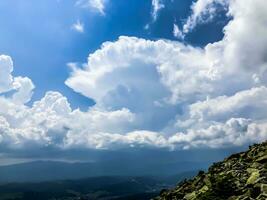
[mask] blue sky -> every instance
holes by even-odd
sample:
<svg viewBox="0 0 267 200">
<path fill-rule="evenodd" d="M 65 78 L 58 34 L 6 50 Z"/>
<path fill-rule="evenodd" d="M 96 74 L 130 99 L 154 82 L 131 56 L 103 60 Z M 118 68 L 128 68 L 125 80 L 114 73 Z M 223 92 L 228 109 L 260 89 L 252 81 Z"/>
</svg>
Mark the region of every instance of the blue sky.
<svg viewBox="0 0 267 200">
<path fill-rule="evenodd" d="M 172 1 L 166 1 L 165 9 L 160 12 L 157 20 L 152 23 L 151 10 L 152 8 L 151 1 L 135 0 L 117 0 L 115 3 L 111 1 L 106 4 L 104 17 L 98 12 L 89 8 L 85 8 L 78 6 L 74 0 L 61 1 L 49 0 L 42 0 L 37 2 L 33 0 L 26 1 L 20 0 L 15 3 L 7 0 L 0 1 L 0 25 L 6 27 L 0 31 L 0 40 L 1 46 L 0 53 L 12 56 L 14 62 L 16 66 L 14 69 L 14 75 L 20 75 L 29 77 L 34 83 L 36 87 L 32 101 L 40 99 L 49 90 L 55 90 L 60 92 L 67 96 L 73 107 L 84 109 L 93 104 L 92 101 L 74 92 L 63 83 L 69 75 L 68 62 L 78 62 L 82 63 L 86 62 L 88 54 L 93 52 L 99 48 L 103 42 L 117 40 L 119 36 L 123 35 L 128 36 L 133 36 L 155 40 L 160 38 L 176 40 L 172 33 L 174 20 L 180 25 L 191 12 L 190 8 L 191 2 L 187 0 Z M 186 42 L 196 45 L 203 46 L 209 42 L 213 42 L 222 38 L 222 29 L 225 24 L 226 19 L 222 17 L 222 20 L 203 25 L 187 36 Z M 72 24 L 76 23 L 79 19 L 84 25 L 84 33 L 80 33 L 71 29 Z M 150 23 L 150 27 L 147 31 L 144 27 Z"/>
<path fill-rule="evenodd" d="M 23 155 L 31 158 L 29 151 L 34 151 L 42 157 L 45 148 L 47 155 L 57 151 L 59 158 L 62 152 L 89 151 L 111 151 L 126 152 L 130 149 L 159 149 L 165 151 L 212 149 L 216 150 L 238 148 L 267 139 L 267 106 L 266 53 L 267 49 L 266 4 L 263 0 L 118 0 L 31 0 L 19 0 L 15 1 L 1 0 L 0 6 L 0 82 L 0 158 L 11 152 L 14 157 Z"/>
</svg>

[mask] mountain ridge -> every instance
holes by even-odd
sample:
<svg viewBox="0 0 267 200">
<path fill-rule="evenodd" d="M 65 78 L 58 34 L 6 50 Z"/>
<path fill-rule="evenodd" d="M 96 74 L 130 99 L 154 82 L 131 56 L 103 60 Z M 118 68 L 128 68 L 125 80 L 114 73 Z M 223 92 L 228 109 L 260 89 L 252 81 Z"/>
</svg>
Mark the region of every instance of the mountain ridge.
<svg viewBox="0 0 267 200">
<path fill-rule="evenodd" d="M 161 189 L 174 186 L 177 181 L 181 181 L 186 177 L 193 177 L 198 171 L 193 172 L 189 172 L 185 174 L 178 174 L 173 177 L 131 177 L 133 176 L 125 177 L 93 177 L 76 180 L 63 180 L 33 183 L 16 183 L 0 184 L 0 200 L 71 200 L 82 200 L 80 199 L 101 200 L 149 200 L 157 195 Z"/>
<path fill-rule="evenodd" d="M 122 166 L 118 166 L 117 163 L 109 163 L 111 162 L 103 163 L 101 162 L 97 163 L 93 163 L 81 162 L 69 163 L 54 161 L 32 161 L 34 162 L 23 163 L 11 165 L 4 166 L 0 166 L 0 183 L 8 183 L 31 182 L 56 181 L 59 180 L 75 180 L 92 177 L 111 176 L 171 176 L 182 173 L 185 173 L 189 171 L 197 171 L 200 169 L 207 168 L 205 167 L 209 165 L 205 163 L 199 163 L 185 162 L 181 163 L 177 162 L 164 165 L 160 168 L 154 167 L 155 169 L 149 171 L 149 167 L 144 169 L 140 167 L 141 164 Z"/>
<path fill-rule="evenodd" d="M 249 147 L 249 151 L 234 154 L 220 162 L 213 164 L 206 173 L 204 171 L 200 171 L 197 176 L 190 180 L 185 180 L 179 183 L 174 189 L 168 190 L 162 190 L 160 196 L 155 198 L 154 200 L 255 200 L 267 200 L 267 140 L 261 144 L 255 144 Z"/>
</svg>

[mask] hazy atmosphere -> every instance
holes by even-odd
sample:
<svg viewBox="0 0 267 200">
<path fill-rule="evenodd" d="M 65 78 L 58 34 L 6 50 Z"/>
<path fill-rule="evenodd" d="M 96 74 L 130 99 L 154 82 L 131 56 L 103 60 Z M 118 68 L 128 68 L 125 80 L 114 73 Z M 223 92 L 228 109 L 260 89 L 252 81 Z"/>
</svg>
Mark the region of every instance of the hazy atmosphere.
<svg viewBox="0 0 267 200">
<path fill-rule="evenodd" d="M 267 139 L 267 6 L 266 0 L 80 0 L 19 0 L 15 1 L 0 0 L 0 107 L 0 165 L 42 161 L 48 162 L 85 163 L 95 165 L 99 171 L 89 175 L 121 175 L 174 174 L 178 172 L 206 168 L 211 163 L 241 150 L 254 143 L 262 142 Z"/>
</svg>

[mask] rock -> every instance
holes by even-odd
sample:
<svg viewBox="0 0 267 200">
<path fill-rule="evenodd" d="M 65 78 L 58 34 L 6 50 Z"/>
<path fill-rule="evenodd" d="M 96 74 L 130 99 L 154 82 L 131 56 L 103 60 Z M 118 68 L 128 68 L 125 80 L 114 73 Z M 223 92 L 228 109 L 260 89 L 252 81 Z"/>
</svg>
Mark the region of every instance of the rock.
<svg viewBox="0 0 267 200">
<path fill-rule="evenodd" d="M 262 194 L 267 195 L 267 184 L 261 184 L 261 190 Z"/>
<path fill-rule="evenodd" d="M 196 192 L 191 192 L 193 193 L 190 193 L 184 196 L 186 197 L 183 197 L 187 200 L 195 200 L 197 195 L 196 196 Z"/>
<path fill-rule="evenodd" d="M 267 155 L 265 155 L 261 157 L 256 160 L 256 162 L 261 163 L 266 163 L 267 161 Z"/>
<path fill-rule="evenodd" d="M 255 170 L 257 171 L 252 172 L 250 176 L 247 181 L 247 184 L 250 185 L 255 184 L 259 177 L 260 177 L 260 173 L 259 170 Z"/>
<path fill-rule="evenodd" d="M 267 142 L 251 146 L 248 151 L 233 155 L 221 162 L 215 163 L 211 166 L 207 172 L 200 171 L 198 175 L 191 180 L 186 180 L 178 184 L 176 188 L 169 190 L 165 190 L 162 194 L 154 200 L 256 200 L 267 200 Z"/>
</svg>

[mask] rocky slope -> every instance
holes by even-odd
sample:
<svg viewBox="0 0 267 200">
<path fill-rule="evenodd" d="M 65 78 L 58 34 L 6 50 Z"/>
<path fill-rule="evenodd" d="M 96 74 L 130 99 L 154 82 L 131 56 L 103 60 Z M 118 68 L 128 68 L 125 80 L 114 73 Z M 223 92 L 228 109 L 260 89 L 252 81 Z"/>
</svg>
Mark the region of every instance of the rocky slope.
<svg viewBox="0 0 267 200">
<path fill-rule="evenodd" d="M 162 191 L 159 197 L 155 198 L 155 200 L 254 200 L 267 200 L 267 142 L 251 146 L 248 151 L 236 154 L 233 155 L 221 162 L 213 164 L 209 169 L 207 173 L 200 171 L 198 175 L 192 180 L 185 180 L 182 182 L 175 188 L 169 191 L 165 190 Z"/>
</svg>

